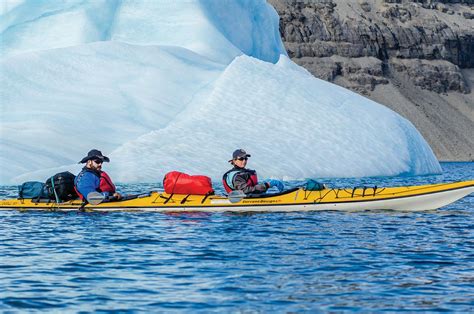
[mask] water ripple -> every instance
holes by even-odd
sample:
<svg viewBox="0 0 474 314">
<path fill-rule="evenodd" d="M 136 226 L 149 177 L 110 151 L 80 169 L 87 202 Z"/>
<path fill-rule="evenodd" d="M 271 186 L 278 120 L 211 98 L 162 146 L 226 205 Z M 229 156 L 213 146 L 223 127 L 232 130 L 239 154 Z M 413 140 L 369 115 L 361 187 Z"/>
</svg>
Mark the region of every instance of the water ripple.
<svg viewBox="0 0 474 314">
<path fill-rule="evenodd" d="M 359 212 L 277 213 L 240 214 L 230 213 L 179 213 L 171 214 L 149 213 L 92 213 L 23 212 L 7 211 L 0 214 L 0 311 L 53 312 L 203 312 L 377 312 L 381 311 L 472 312 L 474 308 L 474 197 L 468 197 L 442 210 L 417 213 L 398 213 L 383 211 Z M 420 184 L 432 182 L 474 178 L 474 164 L 443 164 L 444 175 L 407 178 L 369 178 L 348 180 L 357 185 L 376 183 L 380 185 Z M 156 187 L 150 185 L 128 185 L 119 188 L 132 192 Z M 2 187 L 0 196 L 15 197 L 16 187 Z M 342 180 L 332 183 L 342 186 Z"/>
</svg>

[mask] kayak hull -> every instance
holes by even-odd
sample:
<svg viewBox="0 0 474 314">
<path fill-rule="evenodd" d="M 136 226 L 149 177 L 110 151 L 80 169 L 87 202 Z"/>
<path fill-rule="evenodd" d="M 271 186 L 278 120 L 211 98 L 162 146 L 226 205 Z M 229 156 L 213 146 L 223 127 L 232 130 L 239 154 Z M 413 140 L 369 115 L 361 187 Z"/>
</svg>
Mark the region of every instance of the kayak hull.
<svg viewBox="0 0 474 314">
<path fill-rule="evenodd" d="M 165 193 L 152 192 L 146 195 L 140 195 L 127 200 L 112 202 L 105 202 L 98 205 L 87 205 L 81 209 L 81 202 L 77 200 L 58 204 L 44 201 L 40 202 L 34 202 L 28 199 L 23 200 L 19 199 L 0 200 L 0 210 L 31 210 L 54 211 L 75 211 L 79 210 L 107 212 L 118 211 L 169 212 L 277 212 L 326 211 L 355 211 L 378 210 L 416 211 L 434 210 L 450 204 L 474 192 L 474 181 L 418 186 L 385 188 L 371 187 L 360 187 L 348 189 L 326 189 L 319 191 L 307 191 L 301 188 L 278 194 L 272 194 L 259 197 L 246 197 L 233 202 L 225 196 L 181 195 L 169 195 Z"/>
</svg>

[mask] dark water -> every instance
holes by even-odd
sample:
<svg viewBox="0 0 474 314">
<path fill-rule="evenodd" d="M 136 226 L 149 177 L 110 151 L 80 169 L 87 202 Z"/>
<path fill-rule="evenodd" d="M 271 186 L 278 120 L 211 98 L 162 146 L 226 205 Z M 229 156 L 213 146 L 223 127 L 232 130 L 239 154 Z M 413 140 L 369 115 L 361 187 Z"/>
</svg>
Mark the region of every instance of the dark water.
<svg viewBox="0 0 474 314">
<path fill-rule="evenodd" d="M 429 311 L 474 312 L 474 194 L 452 205 L 436 211 L 415 213 L 371 212 L 335 212 L 231 214 L 227 213 L 208 214 L 112 213 L 49 213 L 5 211 L 0 213 L 0 312 L 106 312 L 110 311 L 137 312 L 332 312 Z M 474 163 L 443 163 L 444 174 L 438 176 L 354 179 L 331 182 L 334 186 L 421 184 L 425 183 L 474 179 Z M 152 185 L 120 186 L 128 192 L 156 188 Z M 0 187 L 0 197 L 4 198 L 16 191 L 11 187 Z"/>
</svg>

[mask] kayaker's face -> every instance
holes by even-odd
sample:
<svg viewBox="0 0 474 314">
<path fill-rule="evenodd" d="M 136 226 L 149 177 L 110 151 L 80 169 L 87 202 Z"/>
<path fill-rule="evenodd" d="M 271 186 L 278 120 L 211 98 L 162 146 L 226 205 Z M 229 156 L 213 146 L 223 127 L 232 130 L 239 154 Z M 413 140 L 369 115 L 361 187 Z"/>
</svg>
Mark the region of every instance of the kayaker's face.
<svg viewBox="0 0 474 314">
<path fill-rule="evenodd" d="M 98 159 L 96 160 L 89 160 L 88 163 L 88 168 L 99 171 L 101 170 L 102 164 L 103 163 L 102 160 Z"/>
<path fill-rule="evenodd" d="M 233 160 L 235 166 L 239 167 L 240 168 L 245 168 L 246 165 L 248 160 L 248 157 L 240 157 L 238 158 Z"/>
</svg>

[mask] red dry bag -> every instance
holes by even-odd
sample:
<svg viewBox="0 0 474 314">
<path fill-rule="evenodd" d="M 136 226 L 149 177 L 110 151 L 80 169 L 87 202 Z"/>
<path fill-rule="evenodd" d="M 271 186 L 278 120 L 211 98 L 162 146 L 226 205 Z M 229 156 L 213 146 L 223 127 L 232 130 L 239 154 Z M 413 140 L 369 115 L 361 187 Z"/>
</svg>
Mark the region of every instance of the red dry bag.
<svg viewBox="0 0 474 314">
<path fill-rule="evenodd" d="M 189 194 L 202 195 L 213 194 L 214 192 L 210 178 L 206 176 L 200 175 L 190 175 L 177 171 L 173 171 L 166 174 L 163 181 L 164 188 L 166 193 L 171 194 Z"/>
</svg>

